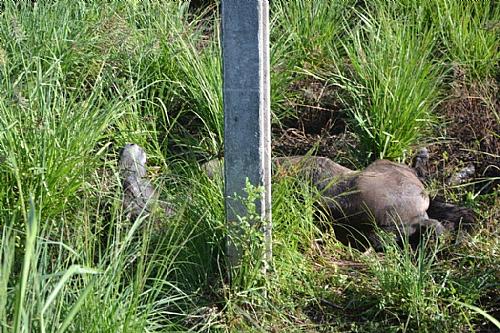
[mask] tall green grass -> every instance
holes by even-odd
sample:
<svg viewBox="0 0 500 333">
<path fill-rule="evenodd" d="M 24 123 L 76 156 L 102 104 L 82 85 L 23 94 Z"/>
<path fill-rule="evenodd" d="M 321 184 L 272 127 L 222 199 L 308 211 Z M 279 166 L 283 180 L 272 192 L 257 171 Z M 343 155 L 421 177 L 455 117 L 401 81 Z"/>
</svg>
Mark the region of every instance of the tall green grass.
<svg viewBox="0 0 500 333">
<path fill-rule="evenodd" d="M 210 158 L 222 155 L 223 135 L 222 89 L 221 57 L 218 27 L 218 22 L 215 18 L 213 22 L 195 21 L 191 23 L 194 27 L 184 26 L 178 31 L 165 31 L 169 36 L 162 44 L 161 74 L 166 76 L 166 80 L 172 87 L 175 96 L 182 105 L 182 112 L 179 116 L 185 120 L 185 134 L 191 133 L 193 140 L 186 143 L 188 149 L 197 150 L 202 146 Z M 214 29 L 205 36 L 201 30 L 205 23 Z"/>
<path fill-rule="evenodd" d="M 0 152 L 6 159 L 0 166 L 2 173 L 1 180 L 5 187 L 3 199 L 3 207 L 15 207 L 18 203 L 22 209 L 26 209 L 27 194 L 33 193 L 46 213 L 55 215 L 63 210 L 65 203 L 59 201 L 63 198 L 69 199 L 73 197 L 84 182 L 84 175 L 94 169 L 100 153 L 96 146 L 105 136 L 107 127 L 122 113 L 120 101 L 114 103 L 102 98 L 100 88 L 96 87 L 90 95 L 82 98 L 79 94 L 69 95 L 61 86 L 63 78 L 57 68 L 52 68 L 45 72 L 41 69 L 42 60 L 36 59 L 31 63 L 27 63 L 24 74 L 19 77 L 11 76 L 4 71 L 2 86 L 9 97 L 0 100 L 0 123 L 3 130 L 0 134 Z M 27 100 L 19 101 L 13 98 L 17 90 L 19 94 Z M 16 87 L 11 86 L 16 81 Z"/>
<path fill-rule="evenodd" d="M 364 11 L 358 12 L 359 24 L 350 31 L 350 39 L 344 43 L 348 61 L 343 68 L 338 70 L 335 80 L 344 90 L 355 131 L 359 138 L 362 155 L 369 160 L 380 158 L 396 159 L 407 156 L 412 146 L 423 139 L 431 127 L 432 113 L 439 100 L 440 71 L 433 59 L 433 52 L 435 44 L 434 33 L 420 28 L 411 17 L 406 18 L 393 16 L 390 10 L 380 7 L 376 12 Z"/>
<path fill-rule="evenodd" d="M 129 141 L 148 143 L 158 123 L 144 123 L 141 106 L 148 105 L 143 99 L 146 90 L 163 84 L 166 80 L 148 81 L 148 61 L 155 58 L 153 26 L 146 16 L 133 17 L 138 13 L 119 3 L 110 3 L 61 1 L 33 4 L 26 2 L 7 2 L 0 18 L 1 62 L 0 83 L 4 93 L 0 98 L 0 136 L 1 172 L 0 211 L 3 236 L 0 243 L 2 251 L 1 317 L 2 331 L 24 332 L 41 331 L 138 331 L 180 328 L 189 308 L 190 297 L 177 286 L 181 264 L 175 266 L 178 254 L 195 235 L 182 231 L 188 224 L 170 222 L 169 235 L 151 240 L 152 227 L 139 227 L 149 221 L 141 220 L 130 226 L 122 219 L 117 174 L 111 169 L 117 158 L 113 144 L 120 146 Z M 171 2 L 162 7 L 165 18 L 172 14 L 180 15 L 178 3 Z M 150 143 L 146 146 L 155 148 L 157 160 L 164 161 L 157 143 Z M 27 215 L 29 194 L 33 196 L 35 208 Z M 148 11 L 161 4 L 151 2 Z M 146 46 L 151 49 L 145 52 L 136 52 Z M 27 225 L 27 233 L 20 232 Z M 175 24 L 173 15 L 169 24 Z"/>
<path fill-rule="evenodd" d="M 347 62 L 334 65 L 333 82 L 344 88 L 339 98 L 344 99 L 351 116 L 354 130 L 360 139 L 363 158 L 372 159 L 377 158 L 404 159 L 416 144 L 426 138 L 431 132 L 434 111 L 446 93 L 445 76 L 451 68 L 457 73 L 464 73 L 468 80 L 488 80 L 498 72 L 497 64 L 499 57 L 497 23 L 500 17 L 498 7 L 489 2 L 464 2 L 451 0 L 435 1 L 375 1 L 357 9 L 358 23 L 355 27 L 347 27 L 350 37 L 342 41 L 347 54 Z"/>
<path fill-rule="evenodd" d="M 4 93 L 0 99 L 0 151 L 5 160 L 0 166 L 2 170 L 0 178 L 5 187 L 1 195 L 3 208 L 25 212 L 27 195 L 32 192 L 38 205 L 47 216 L 55 216 L 64 211 L 66 205 L 71 206 L 78 191 L 85 181 L 85 177 L 95 170 L 98 160 L 107 147 L 102 140 L 109 137 L 108 131 L 115 121 L 131 107 L 126 96 L 110 96 L 110 89 L 114 89 L 104 71 L 107 66 L 105 56 L 84 47 L 92 44 L 93 33 L 85 19 L 91 21 L 96 13 L 96 6 L 79 3 L 53 3 L 34 7 L 24 2 L 19 3 L 7 2 L 0 23 L 0 37 L 6 60 L 0 71 L 0 84 Z M 94 65 L 99 62 L 98 71 L 94 73 Z"/>
<path fill-rule="evenodd" d="M 295 104 L 299 104 L 302 102 L 297 90 L 305 88 L 304 83 L 310 77 L 310 73 L 315 73 L 329 66 L 331 62 L 339 61 L 342 54 L 342 42 L 346 34 L 344 23 L 348 21 L 353 14 L 352 9 L 355 1 L 347 0 L 338 1 L 304 0 L 295 0 L 289 1 L 280 0 L 271 2 L 271 63 L 272 67 L 271 78 L 271 91 L 272 109 L 277 123 L 284 119 L 297 117 Z"/>
<path fill-rule="evenodd" d="M 16 249 L 14 238 L 20 236 L 20 231 L 4 226 L 1 242 L 2 257 L 0 301 L 3 306 L 0 320 L 5 331 L 20 332 L 58 332 L 69 331 L 110 332 L 125 331 L 140 332 L 162 328 L 179 329 L 180 319 L 186 316 L 184 304 L 189 304 L 190 297 L 177 286 L 174 273 L 177 256 L 189 238 L 176 238 L 183 234 L 180 224 L 178 230 L 172 222 L 170 231 L 173 236 L 160 239 L 152 238 L 153 231 L 149 220 L 142 218 L 129 227 L 120 226 L 123 222 L 118 219 L 107 226 L 107 231 L 110 235 L 101 252 L 96 252 L 104 238 L 76 237 L 77 241 L 72 244 L 61 234 L 59 238 L 53 239 L 57 234 L 49 224 L 41 224 L 39 212 L 32 203 L 25 235 L 26 242 L 23 251 Z M 105 227 L 96 221 L 98 225 L 88 225 L 78 231 L 83 234 L 91 234 L 94 227 Z M 22 266 L 17 268 L 17 255 L 21 258 Z"/>
<path fill-rule="evenodd" d="M 447 256 L 451 250 L 456 257 L 455 249 L 447 248 L 444 242 L 437 243 L 426 240 L 417 249 L 412 249 L 405 239 L 402 249 L 391 237 L 381 234 L 382 242 L 385 249 L 383 256 L 373 253 L 355 254 L 354 258 L 367 264 L 367 270 L 359 272 L 361 279 L 365 279 L 370 282 L 361 287 L 361 295 L 365 295 L 365 302 L 369 304 L 361 315 L 368 320 L 380 323 L 376 325 L 365 325 L 367 331 L 377 330 L 381 327 L 388 331 L 409 332 L 430 332 L 437 329 L 447 331 L 474 330 L 472 323 L 480 321 L 479 316 L 485 316 L 486 320 L 490 320 L 490 316 L 482 310 L 474 309 L 466 305 L 480 302 L 480 294 L 456 292 L 455 288 L 460 278 L 443 260 L 443 256 Z M 469 280 L 475 287 L 485 291 L 485 284 Z M 481 276 L 489 282 L 493 277 L 490 271 Z M 468 265 L 458 258 L 453 259 L 455 265 Z M 359 287 L 352 286 L 352 289 L 359 293 Z M 496 325 L 493 319 L 491 325 Z"/>
<path fill-rule="evenodd" d="M 443 327 L 443 329 L 452 329 L 447 325 L 448 309 L 442 304 L 439 295 L 445 291 L 445 281 L 436 280 L 437 274 L 436 270 L 438 251 L 438 246 L 422 246 L 416 250 L 412 250 L 406 242 L 403 252 L 396 244 L 385 242 L 386 256 L 381 260 L 375 257 L 369 266 L 381 290 L 378 302 L 378 311 L 399 313 L 402 317 L 400 319 L 405 331 L 417 328 L 426 331 L 434 327 Z"/>
<path fill-rule="evenodd" d="M 446 0 L 436 2 L 434 19 L 436 29 L 440 34 L 443 46 L 443 57 L 453 66 L 457 66 L 466 73 L 468 81 L 498 76 L 498 63 L 500 59 L 500 48 L 498 43 L 500 12 L 499 6 L 492 1 L 470 1 L 466 2 Z"/>
<path fill-rule="evenodd" d="M 286 41 L 293 53 L 288 56 L 296 61 L 296 66 L 313 68 L 324 63 L 326 58 L 330 58 L 332 48 L 340 48 L 342 44 L 338 42 L 344 38 L 346 33 L 343 23 L 347 22 L 352 14 L 352 9 L 355 3 L 350 0 L 334 1 L 317 1 L 293 0 L 291 1 L 272 1 L 272 9 L 275 20 L 274 29 L 273 33 L 280 36 L 284 36 Z"/>
<path fill-rule="evenodd" d="M 239 279 L 227 284 L 224 257 L 225 233 L 222 182 L 208 179 L 193 161 L 221 155 L 223 142 L 218 12 L 191 13 L 187 1 L 67 1 L 4 1 L 0 18 L 0 224 L 0 322 L 2 332 L 98 332 L 282 330 L 309 330 L 380 331 L 381 326 L 396 331 L 426 330 L 435 327 L 472 330 L 486 325 L 483 321 L 496 306 L 482 295 L 494 289 L 495 250 L 499 247 L 490 234 L 468 239 L 456 252 L 445 250 L 416 253 L 388 244 L 385 254 L 359 253 L 331 239 L 327 219 L 316 210 L 317 195 L 307 184 L 291 179 L 277 180 L 273 189 L 274 259 L 271 274 L 265 277 L 251 256 L 258 245 L 247 243 L 249 259 L 241 268 Z M 488 21 L 478 14 L 466 19 L 461 31 L 433 20 L 458 21 L 460 11 L 468 6 L 495 19 L 498 9 L 443 0 L 434 7 L 428 2 L 413 1 L 383 2 L 356 8 L 353 1 L 292 1 L 272 1 L 272 76 L 274 121 L 294 115 L 293 103 L 299 95 L 293 90 L 311 75 L 344 88 L 338 98 L 344 98 L 363 146 L 361 159 L 379 157 L 402 158 L 423 136 L 437 102 L 443 61 L 460 63 L 481 75 L 491 75 L 495 68 L 490 33 L 475 28 Z M 166 217 L 158 212 L 131 223 L 122 214 L 120 181 L 116 168 L 118 149 L 129 141 L 141 144 L 148 154 L 148 176 L 159 189 L 159 197 L 176 208 L 174 216 Z M 456 51 L 463 41 L 471 41 L 468 56 Z M 454 255 L 451 262 L 437 260 L 448 251 Z M 471 267 L 471 273 L 464 276 L 462 267 Z M 260 239 L 253 229 L 249 240 Z M 478 38 L 485 46 L 474 49 Z"/>
</svg>

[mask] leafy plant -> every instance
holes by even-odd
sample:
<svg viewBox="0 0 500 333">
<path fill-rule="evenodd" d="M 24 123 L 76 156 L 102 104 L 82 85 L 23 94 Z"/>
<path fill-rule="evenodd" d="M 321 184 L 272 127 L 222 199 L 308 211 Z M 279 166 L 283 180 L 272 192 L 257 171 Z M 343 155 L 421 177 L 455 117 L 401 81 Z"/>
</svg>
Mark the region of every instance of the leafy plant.
<svg viewBox="0 0 500 333">
<path fill-rule="evenodd" d="M 370 159 L 383 158 L 396 159 L 407 155 L 412 145 L 423 138 L 432 120 L 432 111 L 438 102 L 440 73 L 432 61 L 432 52 L 435 43 L 433 33 L 417 28 L 410 19 L 406 21 L 380 9 L 378 13 L 359 12 L 360 24 L 350 32 L 351 41 L 344 44 L 349 59 L 346 68 L 348 75 L 338 74 L 336 79 L 348 94 L 350 103 L 349 109 L 357 134 L 360 139 L 362 153 Z"/>
<path fill-rule="evenodd" d="M 344 24 L 351 18 L 354 1 L 348 0 L 337 1 L 305 0 L 287 0 L 271 1 L 271 65 L 272 69 L 271 76 L 271 93 L 272 109 L 275 115 L 274 120 L 278 122 L 286 118 L 292 118 L 297 116 L 293 108 L 293 104 L 301 102 L 295 86 L 300 86 L 308 77 L 310 72 L 315 72 L 328 67 L 330 63 L 339 61 L 342 54 L 342 41 L 347 33 Z"/>
<path fill-rule="evenodd" d="M 443 0 L 436 2 L 434 19 L 442 40 L 444 48 L 442 51 L 445 58 L 450 62 L 452 66 L 458 66 L 466 71 L 469 75 L 469 79 L 482 79 L 495 76 L 498 71 L 498 63 L 500 60 L 500 49 L 498 44 L 498 40 L 500 13 L 500 8 L 491 1 L 470 1 L 466 2 L 450 0 Z"/>
</svg>

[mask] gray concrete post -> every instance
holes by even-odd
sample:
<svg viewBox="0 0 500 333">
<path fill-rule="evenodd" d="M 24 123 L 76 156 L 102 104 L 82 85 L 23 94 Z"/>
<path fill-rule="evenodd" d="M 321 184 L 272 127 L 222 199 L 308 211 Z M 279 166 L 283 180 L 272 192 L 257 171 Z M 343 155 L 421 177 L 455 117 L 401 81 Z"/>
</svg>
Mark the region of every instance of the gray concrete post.
<svg viewBox="0 0 500 333">
<path fill-rule="evenodd" d="M 263 227 L 266 265 L 270 263 L 272 254 L 271 239 L 271 155 L 269 48 L 269 7 L 268 0 L 222 0 L 222 43 L 223 61 L 224 139 L 226 215 L 228 226 L 233 229 L 233 234 L 238 234 L 237 216 L 247 216 L 246 207 L 238 200 L 234 200 L 234 195 L 245 197 L 244 189 L 247 177 L 252 185 L 264 187 L 264 193 L 256 206 L 263 222 Z M 228 238 L 227 253 L 230 264 L 234 265 L 238 263 L 241 257 L 241 250 Z"/>
</svg>

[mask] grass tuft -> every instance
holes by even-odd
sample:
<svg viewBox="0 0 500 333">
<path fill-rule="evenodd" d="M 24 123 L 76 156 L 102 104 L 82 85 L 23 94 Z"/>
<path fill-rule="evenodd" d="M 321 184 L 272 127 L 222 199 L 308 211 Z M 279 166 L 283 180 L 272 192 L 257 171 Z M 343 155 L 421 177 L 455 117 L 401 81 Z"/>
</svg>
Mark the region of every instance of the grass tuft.
<svg viewBox="0 0 500 333">
<path fill-rule="evenodd" d="M 433 33 L 419 29 L 410 18 L 406 20 L 391 15 L 390 11 L 379 8 L 377 12 L 358 12 L 360 24 L 350 31 L 350 41 L 344 44 L 348 59 L 346 66 L 348 76 L 338 75 L 339 79 L 351 102 L 349 109 L 356 131 L 360 139 L 362 154 L 370 160 L 381 158 L 394 159 L 407 156 L 413 145 L 423 138 L 432 121 L 432 112 L 438 102 L 440 73 L 433 61 L 432 53 L 435 45 Z"/>
</svg>

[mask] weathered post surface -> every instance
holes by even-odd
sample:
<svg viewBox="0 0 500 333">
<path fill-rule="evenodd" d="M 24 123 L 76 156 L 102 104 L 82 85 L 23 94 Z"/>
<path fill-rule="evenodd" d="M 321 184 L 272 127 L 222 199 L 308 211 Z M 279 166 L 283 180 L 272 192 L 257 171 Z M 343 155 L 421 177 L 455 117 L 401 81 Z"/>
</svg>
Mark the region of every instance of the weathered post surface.
<svg viewBox="0 0 500 333">
<path fill-rule="evenodd" d="M 239 234 L 239 226 L 235 224 L 238 216 L 247 216 L 246 207 L 233 195 L 245 197 L 245 185 L 247 177 L 252 185 L 264 187 L 264 193 L 255 205 L 262 219 L 265 245 L 265 262 L 270 263 L 272 251 L 271 244 L 271 189 L 270 180 L 271 174 L 270 111 L 269 44 L 269 7 L 268 0 L 222 0 L 222 28 L 224 123 L 225 190 L 227 223 L 232 230 L 231 234 Z M 227 253 L 230 264 L 234 265 L 238 263 L 241 257 L 241 250 L 228 236 Z"/>
</svg>

